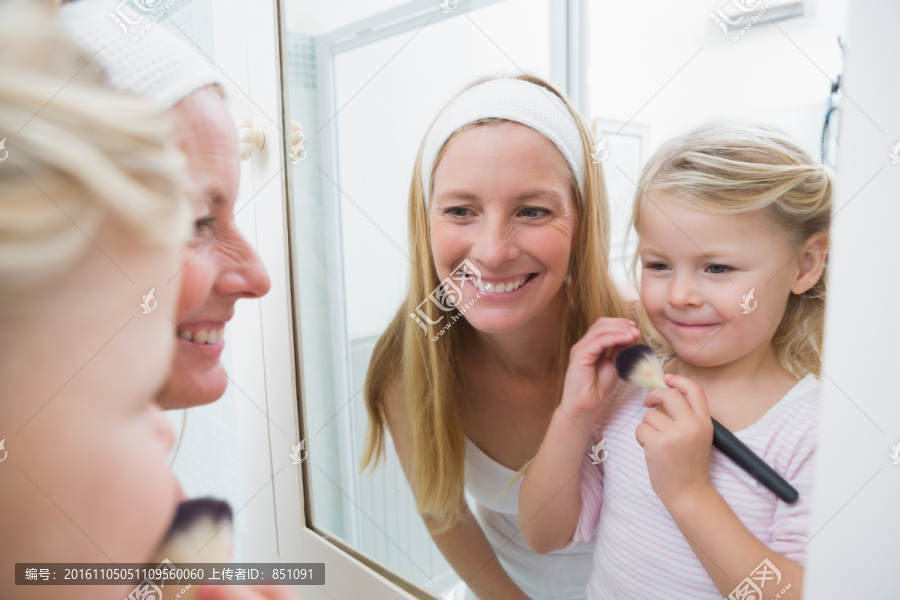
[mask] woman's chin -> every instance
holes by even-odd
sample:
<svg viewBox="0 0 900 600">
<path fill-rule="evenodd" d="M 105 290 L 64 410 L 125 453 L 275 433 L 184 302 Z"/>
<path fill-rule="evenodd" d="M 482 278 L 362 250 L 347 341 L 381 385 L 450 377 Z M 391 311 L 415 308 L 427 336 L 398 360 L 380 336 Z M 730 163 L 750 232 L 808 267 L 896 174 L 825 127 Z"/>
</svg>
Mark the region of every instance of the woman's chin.
<svg viewBox="0 0 900 600">
<path fill-rule="evenodd" d="M 502 334 L 514 332 L 526 325 L 531 320 L 520 314 L 498 314 L 499 310 L 494 314 L 490 310 L 481 312 L 481 314 L 467 315 L 469 324 L 478 331 L 485 334 Z"/>
<path fill-rule="evenodd" d="M 228 384 L 228 379 L 221 365 L 209 365 L 211 368 L 201 373 L 194 373 L 174 372 L 163 390 L 156 399 L 162 408 L 167 410 L 187 408 L 209 404 L 219 399 L 224 394 Z M 176 369 L 179 364 L 176 360 Z"/>
</svg>

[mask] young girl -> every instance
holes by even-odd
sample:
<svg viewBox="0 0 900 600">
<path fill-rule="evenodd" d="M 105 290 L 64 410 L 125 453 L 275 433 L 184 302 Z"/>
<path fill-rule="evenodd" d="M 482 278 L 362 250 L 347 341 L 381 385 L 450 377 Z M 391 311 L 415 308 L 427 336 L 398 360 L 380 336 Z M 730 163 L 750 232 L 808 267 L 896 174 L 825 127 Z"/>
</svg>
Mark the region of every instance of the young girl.
<svg viewBox="0 0 900 600">
<path fill-rule="evenodd" d="M 757 126 L 709 124 L 664 144 L 650 160 L 639 182 L 631 221 L 639 236 L 638 256 L 641 262 L 642 331 L 662 357 L 668 387 L 652 392 L 618 381 L 611 358 L 637 336 L 634 331 L 601 318 L 573 349 L 561 402 L 520 491 L 520 528 L 534 550 L 546 552 L 598 535 L 587 598 L 800 598 L 810 509 L 825 288 L 825 267 L 831 206 L 831 184 L 827 173 L 780 132 Z M 732 431 L 799 491 L 800 500 L 791 506 L 783 502 L 712 447 L 711 415 Z"/>
</svg>

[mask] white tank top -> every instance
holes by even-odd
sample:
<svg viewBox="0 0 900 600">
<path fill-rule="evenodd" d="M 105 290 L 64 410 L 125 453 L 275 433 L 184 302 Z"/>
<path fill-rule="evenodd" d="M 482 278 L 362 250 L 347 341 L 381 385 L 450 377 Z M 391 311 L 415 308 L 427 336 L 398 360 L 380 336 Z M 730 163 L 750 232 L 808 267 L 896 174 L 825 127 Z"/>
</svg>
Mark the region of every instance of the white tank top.
<svg viewBox="0 0 900 600">
<path fill-rule="evenodd" d="M 588 581 L 592 567 L 595 540 L 545 554 L 533 552 L 518 532 L 518 501 L 521 484 L 521 478 L 501 496 L 496 498 L 517 473 L 494 461 L 466 436 L 465 481 L 470 507 L 497 555 L 502 566 L 524 593 L 534 600 L 585 600 Z M 478 599 L 467 589 L 465 599 Z"/>
</svg>

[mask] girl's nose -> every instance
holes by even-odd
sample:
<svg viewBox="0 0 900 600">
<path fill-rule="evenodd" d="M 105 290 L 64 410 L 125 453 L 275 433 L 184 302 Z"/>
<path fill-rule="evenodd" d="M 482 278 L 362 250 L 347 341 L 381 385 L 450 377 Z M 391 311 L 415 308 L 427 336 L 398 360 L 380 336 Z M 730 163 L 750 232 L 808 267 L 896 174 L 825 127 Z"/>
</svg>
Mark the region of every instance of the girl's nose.
<svg viewBox="0 0 900 600">
<path fill-rule="evenodd" d="M 669 304 L 673 306 L 684 306 L 699 305 L 701 302 L 694 280 L 692 278 L 682 275 L 673 276 L 669 287 L 668 300 Z"/>
</svg>

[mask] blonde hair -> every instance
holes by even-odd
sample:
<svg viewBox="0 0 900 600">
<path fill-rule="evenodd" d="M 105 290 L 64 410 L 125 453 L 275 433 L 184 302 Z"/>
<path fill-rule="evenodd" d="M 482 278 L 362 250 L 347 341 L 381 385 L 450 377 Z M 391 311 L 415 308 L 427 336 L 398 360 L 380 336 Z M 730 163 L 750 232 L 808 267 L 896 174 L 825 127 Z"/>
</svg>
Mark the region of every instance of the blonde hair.
<svg viewBox="0 0 900 600">
<path fill-rule="evenodd" d="M 419 511 L 449 530 L 464 513 L 464 434 L 459 413 L 462 388 L 461 353 L 473 330 L 465 319 L 460 319 L 436 342 L 430 341 L 438 328 L 429 324 L 427 336 L 410 316 L 439 283 L 430 247 L 428 220 L 421 174 L 424 139 L 419 149 L 412 175 L 408 203 L 411 266 L 406 298 L 390 324 L 377 342 L 369 365 L 364 393 L 369 419 L 361 469 L 374 468 L 384 455 L 385 416 L 382 403 L 386 388 L 393 382 L 401 383 L 404 419 L 412 434 L 412 465 L 410 482 Z M 564 313 L 557 357 L 559 384 L 555 400 L 559 401 L 570 348 L 598 317 L 629 317 L 628 308 L 608 272 L 609 235 L 609 212 L 602 168 L 591 159 L 592 143 L 589 130 L 571 103 L 551 85 L 537 76 L 525 74 L 517 78 L 542 86 L 563 100 L 580 130 L 584 158 L 586 198 L 577 187 L 575 173 L 571 173 L 572 193 L 577 222 L 569 267 L 568 308 Z M 469 124 L 450 137 L 438 154 L 436 167 L 449 143 L 464 130 L 504 120 L 487 119 Z M 439 308 L 426 302 L 430 320 L 437 321 Z M 466 89 L 495 78 L 485 77 L 472 82 Z"/>
<path fill-rule="evenodd" d="M 52 18 L 50 8 L 39 9 L 25 2 L 11 2 L 0 10 L 0 139 L 5 139 L 7 158 L 0 166 L 0 277 L 5 301 L 22 292 L 33 292 L 78 261 L 91 244 L 92 237 L 110 219 L 134 233 L 135 239 L 151 244 L 182 245 L 190 232 L 190 208 L 182 190 L 185 174 L 185 161 L 173 143 L 171 118 L 149 101 L 104 87 L 104 74 L 90 62 L 92 57 L 66 36 Z"/>
<path fill-rule="evenodd" d="M 653 191 L 670 191 L 681 201 L 701 210 L 719 214 L 740 214 L 762 210 L 789 238 L 797 251 L 812 236 L 829 232 L 832 206 L 832 185 L 830 176 L 823 166 L 816 163 L 784 133 L 776 129 L 752 124 L 712 122 L 670 140 L 658 149 L 645 166 L 637 186 L 631 220 L 635 231 L 640 232 L 641 209 L 644 199 L 652 200 Z M 817 283 L 804 294 L 790 294 L 785 312 L 772 340 L 773 350 L 780 363 L 799 378 L 810 373 L 819 376 L 825 308 L 826 270 Z M 645 312 L 641 307 L 640 323 L 645 336 L 660 356 L 667 359 L 675 356 L 672 348 L 651 324 Z M 639 258 L 636 253 L 631 264 L 632 282 L 636 284 L 636 266 Z"/>
</svg>

